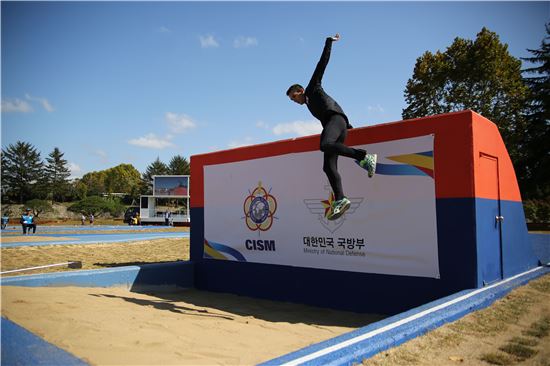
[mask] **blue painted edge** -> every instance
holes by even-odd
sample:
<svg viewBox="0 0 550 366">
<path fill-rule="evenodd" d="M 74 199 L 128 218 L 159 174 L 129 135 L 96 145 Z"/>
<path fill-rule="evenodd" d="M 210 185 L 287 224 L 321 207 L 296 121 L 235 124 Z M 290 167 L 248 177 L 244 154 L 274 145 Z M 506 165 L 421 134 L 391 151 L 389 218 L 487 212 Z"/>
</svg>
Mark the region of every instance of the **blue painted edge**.
<svg viewBox="0 0 550 366">
<path fill-rule="evenodd" d="M 86 362 L 63 350 L 35 335 L 24 328 L 7 319 L 2 316 L 1 321 L 2 336 L 1 339 L 1 355 L 2 365 L 10 366 L 13 365 L 56 365 L 75 366 L 88 365 Z"/>
<path fill-rule="evenodd" d="M 89 286 L 106 287 L 121 285 L 126 285 L 129 287 L 134 282 L 141 267 L 135 266 L 126 266 L 122 267 L 94 270 L 86 270 L 59 272 L 43 274 L 23 275 L 1 278 L 0 283 L 1 286 L 17 286 L 34 287 L 57 286 L 80 286 L 85 287 Z"/>
<path fill-rule="evenodd" d="M 538 267 L 512 278 L 506 279 L 486 288 L 465 290 L 399 314 L 323 342 L 318 343 L 265 362 L 260 365 L 320 365 L 344 365 L 361 364 L 362 360 L 385 350 L 396 346 L 436 328 L 448 322 L 456 320 L 473 311 L 485 308 L 517 287 L 526 284 L 531 280 L 550 273 L 550 267 Z M 420 314 L 439 307 L 443 307 L 425 315 Z M 357 337 L 368 337 L 359 341 L 353 341 Z M 309 357 L 312 359 L 300 361 L 301 357 Z M 418 317 L 409 321 L 405 320 L 411 317 Z M 459 299 L 464 296 L 471 296 L 463 300 Z M 320 353 L 317 357 L 313 357 L 316 352 Z M 445 305 L 450 302 L 455 302 L 450 305 Z M 344 346 L 339 347 L 344 342 Z"/>
<path fill-rule="evenodd" d="M 188 261 L 175 262 L 118 267 L 114 268 L 93 270 L 84 270 L 60 272 L 43 274 L 27 275 L 0 278 L 0 286 L 22 286 L 33 287 L 56 286 L 107 287 L 120 286 L 124 286 L 131 289 L 135 289 L 141 286 L 177 286 L 187 288 L 194 287 L 194 266 L 192 262 Z"/>
</svg>

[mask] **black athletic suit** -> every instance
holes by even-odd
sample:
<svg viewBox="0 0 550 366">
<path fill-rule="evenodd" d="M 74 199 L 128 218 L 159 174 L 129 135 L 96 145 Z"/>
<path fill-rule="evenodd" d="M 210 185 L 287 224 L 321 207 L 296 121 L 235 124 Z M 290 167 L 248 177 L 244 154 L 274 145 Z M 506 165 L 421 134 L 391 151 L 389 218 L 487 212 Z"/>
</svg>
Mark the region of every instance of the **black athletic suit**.
<svg viewBox="0 0 550 366">
<path fill-rule="evenodd" d="M 351 148 L 345 145 L 344 142 L 347 135 L 347 129 L 352 128 L 346 115 L 336 101 L 326 94 L 321 85 L 323 75 L 330 58 L 331 48 L 333 40 L 329 36 L 326 40 L 323 52 L 310 81 L 305 90 L 306 104 L 312 115 L 321 121 L 323 128 L 320 145 L 320 150 L 324 152 L 324 160 L 323 169 L 327 176 L 335 196 L 335 200 L 339 200 L 344 197 L 341 179 L 337 169 L 337 161 L 339 155 L 345 156 L 358 160 L 364 159 L 366 153 L 364 150 Z"/>
</svg>

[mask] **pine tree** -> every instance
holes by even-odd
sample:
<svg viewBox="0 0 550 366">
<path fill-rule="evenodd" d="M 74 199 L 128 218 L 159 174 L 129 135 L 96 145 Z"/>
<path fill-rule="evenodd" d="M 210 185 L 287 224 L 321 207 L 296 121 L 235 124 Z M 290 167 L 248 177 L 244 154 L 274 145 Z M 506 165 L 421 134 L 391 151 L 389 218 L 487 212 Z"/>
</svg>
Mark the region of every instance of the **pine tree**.
<svg viewBox="0 0 550 366">
<path fill-rule="evenodd" d="M 520 177 L 525 198 L 542 199 L 550 200 L 550 155 L 549 151 L 550 143 L 550 23 L 545 25 L 546 34 L 538 50 L 527 49 L 534 56 L 522 59 L 538 66 L 525 69 L 524 73 L 531 76 L 526 77 L 525 81 L 531 90 L 529 109 L 526 117 L 528 122 L 525 133 L 526 147 L 524 153 L 524 159 L 525 173 Z"/>
<path fill-rule="evenodd" d="M 166 164 L 160 161 L 159 156 L 157 159 L 146 168 L 146 172 L 142 174 L 142 188 L 141 190 L 143 194 L 152 194 L 152 177 L 156 175 L 166 175 L 170 174 L 170 170 Z"/>
<path fill-rule="evenodd" d="M 47 164 L 45 168 L 45 179 L 49 188 L 49 193 L 51 196 L 52 203 L 57 200 L 59 202 L 63 200 L 69 192 L 70 188 L 68 179 L 71 173 L 67 165 L 68 161 L 63 158 L 64 154 L 56 146 L 46 159 Z"/>
<path fill-rule="evenodd" d="M 179 155 L 175 155 L 170 161 L 168 166 L 169 174 L 176 175 L 189 175 L 190 173 L 190 165 L 186 158 L 183 157 Z"/>
<path fill-rule="evenodd" d="M 21 204 L 29 199 L 36 198 L 36 194 L 35 190 L 37 182 L 41 181 L 43 174 L 43 164 L 40 158 L 40 154 L 32 144 L 24 142 L 18 141 L 14 144 L 10 144 L 6 149 L 2 149 L 1 163 L 2 173 L 1 171 L 2 181 L 2 196 L 14 199 Z"/>
</svg>

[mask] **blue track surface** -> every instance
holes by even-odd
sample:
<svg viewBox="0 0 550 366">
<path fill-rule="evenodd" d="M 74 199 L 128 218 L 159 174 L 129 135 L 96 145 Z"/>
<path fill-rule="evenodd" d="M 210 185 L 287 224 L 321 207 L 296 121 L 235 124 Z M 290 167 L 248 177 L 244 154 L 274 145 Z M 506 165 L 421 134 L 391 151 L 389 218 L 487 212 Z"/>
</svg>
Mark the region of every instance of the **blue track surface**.
<svg viewBox="0 0 550 366">
<path fill-rule="evenodd" d="M 90 244 L 113 243 L 127 242 L 169 238 L 189 238 L 189 232 L 137 232 L 139 233 L 101 234 L 86 234 L 79 233 L 61 234 L 57 233 L 45 234 L 37 234 L 31 235 L 37 237 L 43 236 L 50 237 L 60 237 L 71 238 L 71 240 L 49 241 L 19 242 L 2 243 L 1 247 L 6 248 L 26 246 L 66 245 L 71 244 L 83 245 Z"/>
<path fill-rule="evenodd" d="M 124 231 L 132 231 L 155 230 L 162 230 L 168 228 L 165 226 L 154 225 L 140 226 L 134 226 L 112 225 L 96 225 L 92 226 L 88 225 L 77 225 L 55 226 L 40 226 L 36 229 L 41 232 L 80 231 L 113 231 L 117 230 Z M 20 226 L 9 225 L 6 229 L 2 230 L 2 232 L 11 233 L 22 233 L 22 230 Z"/>
</svg>

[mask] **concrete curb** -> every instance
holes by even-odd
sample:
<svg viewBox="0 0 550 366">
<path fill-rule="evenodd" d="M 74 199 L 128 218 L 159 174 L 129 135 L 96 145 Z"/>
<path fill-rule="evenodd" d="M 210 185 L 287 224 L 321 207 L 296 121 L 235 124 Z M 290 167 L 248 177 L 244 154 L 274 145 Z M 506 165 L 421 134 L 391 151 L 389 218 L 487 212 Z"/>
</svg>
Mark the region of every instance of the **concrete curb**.
<svg viewBox="0 0 550 366">
<path fill-rule="evenodd" d="M 87 363 L 67 352 L 49 343 L 25 329 L 2 316 L 1 321 L 2 334 L 1 343 L 1 353 L 2 365 L 57 365 L 76 366 L 87 365 Z"/>
<path fill-rule="evenodd" d="M 355 363 L 361 363 L 363 359 L 368 358 L 382 351 L 396 346 L 449 322 L 456 320 L 471 312 L 488 306 L 517 287 L 525 284 L 531 280 L 550 272 L 550 267 L 538 267 L 481 289 L 466 290 L 424 305 L 332 339 L 316 344 L 260 364 L 264 366 L 279 365 L 351 365 Z"/>
<path fill-rule="evenodd" d="M 194 281 L 194 267 L 192 262 L 186 261 L 165 263 L 149 264 L 138 266 L 126 266 L 107 269 L 89 270 L 69 271 L 43 274 L 27 275 L 0 278 L 0 286 L 25 286 L 32 287 L 55 286 L 107 287 L 120 286 L 124 286 L 130 289 L 135 290 L 141 287 L 160 286 L 176 286 L 184 288 L 189 288 L 193 287 Z"/>
</svg>

